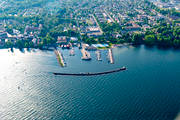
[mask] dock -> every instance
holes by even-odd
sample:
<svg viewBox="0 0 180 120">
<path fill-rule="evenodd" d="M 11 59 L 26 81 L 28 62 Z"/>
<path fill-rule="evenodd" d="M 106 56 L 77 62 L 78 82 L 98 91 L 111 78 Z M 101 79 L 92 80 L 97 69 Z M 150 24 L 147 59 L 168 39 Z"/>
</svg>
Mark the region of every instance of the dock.
<svg viewBox="0 0 180 120">
<path fill-rule="evenodd" d="M 87 52 L 84 48 L 82 49 L 81 50 L 82 55 L 81 59 L 84 60 L 91 60 L 91 57 L 89 52 Z"/>
<path fill-rule="evenodd" d="M 114 60 L 112 52 L 112 49 L 108 49 L 108 53 L 109 61 L 111 64 L 114 64 Z"/>
<path fill-rule="evenodd" d="M 58 61 L 61 66 L 64 67 L 65 65 L 65 63 L 61 53 L 59 50 L 54 50 L 55 53 Z"/>
<path fill-rule="evenodd" d="M 97 59 L 98 61 L 102 61 L 101 57 L 101 53 L 98 49 L 98 51 L 96 51 Z"/>
<path fill-rule="evenodd" d="M 71 76 L 90 76 L 101 75 L 113 73 L 117 72 L 124 71 L 128 68 L 125 67 L 123 67 L 121 68 L 109 71 L 102 72 L 92 73 L 53 73 L 54 75 L 58 75 Z"/>
</svg>

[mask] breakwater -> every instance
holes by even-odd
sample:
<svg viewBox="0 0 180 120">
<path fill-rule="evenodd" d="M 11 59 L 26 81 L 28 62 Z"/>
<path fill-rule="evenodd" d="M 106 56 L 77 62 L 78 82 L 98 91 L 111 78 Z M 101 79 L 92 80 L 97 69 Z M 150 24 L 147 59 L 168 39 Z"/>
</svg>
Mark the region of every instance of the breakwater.
<svg viewBox="0 0 180 120">
<path fill-rule="evenodd" d="M 54 75 L 58 75 L 71 76 L 90 76 L 101 75 L 108 74 L 116 72 L 118 72 L 126 70 L 126 67 L 123 67 L 121 68 L 109 71 L 102 72 L 92 73 L 53 73 Z"/>
<path fill-rule="evenodd" d="M 55 50 L 54 51 L 57 57 L 57 59 L 59 63 L 63 68 L 65 65 L 62 55 L 60 52 L 61 51 Z"/>
<path fill-rule="evenodd" d="M 108 52 L 109 62 L 112 64 L 114 64 L 114 60 L 113 56 L 112 49 L 109 49 Z"/>
</svg>

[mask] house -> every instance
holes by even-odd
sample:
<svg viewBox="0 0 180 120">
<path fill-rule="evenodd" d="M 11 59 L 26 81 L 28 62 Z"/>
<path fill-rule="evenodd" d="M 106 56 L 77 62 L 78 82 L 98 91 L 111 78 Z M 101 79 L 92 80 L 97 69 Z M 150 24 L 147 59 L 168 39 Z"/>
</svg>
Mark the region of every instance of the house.
<svg viewBox="0 0 180 120">
<path fill-rule="evenodd" d="M 0 39 L 0 48 L 3 47 L 4 47 L 5 43 L 5 41 Z"/>
<path fill-rule="evenodd" d="M 88 27 L 87 30 L 87 35 L 90 37 L 97 37 L 102 35 L 102 33 L 98 27 Z"/>
<path fill-rule="evenodd" d="M 76 43 L 78 42 L 78 38 L 76 37 L 71 37 L 70 40 L 71 42 Z"/>
<path fill-rule="evenodd" d="M 4 39 L 8 38 L 8 33 L 6 32 L 0 32 L 0 39 Z"/>
<path fill-rule="evenodd" d="M 141 27 L 139 27 L 129 26 L 124 29 L 127 31 L 140 31 L 141 29 Z"/>
<path fill-rule="evenodd" d="M 39 27 L 30 26 L 26 26 L 24 32 L 24 34 L 34 33 L 39 32 L 42 26 L 43 25 L 39 25 Z"/>
<path fill-rule="evenodd" d="M 135 31 L 140 31 L 141 29 L 141 27 L 132 21 L 130 21 L 129 23 L 128 21 L 128 26 L 126 27 L 125 28 L 126 31 L 132 31 L 130 32 Z"/>
<path fill-rule="evenodd" d="M 67 36 L 58 36 L 57 41 L 56 43 L 60 45 L 63 44 L 68 44 L 69 40 Z"/>
</svg>

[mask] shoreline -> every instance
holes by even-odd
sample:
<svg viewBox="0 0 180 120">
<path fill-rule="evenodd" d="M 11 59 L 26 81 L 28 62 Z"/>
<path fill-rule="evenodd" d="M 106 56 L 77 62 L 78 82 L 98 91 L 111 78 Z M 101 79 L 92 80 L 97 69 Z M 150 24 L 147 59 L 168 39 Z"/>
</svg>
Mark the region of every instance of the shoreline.
<svg viewBox="0 0 180 120">
<path fill-rule="evenodd" d="M 148 46 L 143 44 L 139 45 L 134 45 L 130 43 L 127 43 L 123 44 L 112 44 L 112 45 L 108 47 L 104 47 L 100 48 L 97 47 L 97 50 L 94 51 L 101 50 L 107 50 L 113 48 L 111 49 L 116 48 L 127 47 L 131 46 L 135 47 L 144 46 L 147 48 L 154 48 L 166 50 L 180 50 L 180 48 L 171 47 L 167 47 L 155 46 Z M 26 50 L 31 49 L 29 50 L 34 49 L 38 49 L 44 51 L 54 51 L 54 49 L 59 48 L 61 47 L 56 47 L 42 48 L 33 48 L 35 47 L 29 48 L 19 48 L 15 47 L 11 48 L 7 48 L 3 47 L 5 48 L 0 47 L 0 50 L 7 49 L 7 50 L 20 49 L 18 50 L 23 51 L 24 49 L 28 49 Z M 90 51 L 92 50 L 87 50 Z M 74 48 L 76 48 L 75 46 Z"/>
</svg>

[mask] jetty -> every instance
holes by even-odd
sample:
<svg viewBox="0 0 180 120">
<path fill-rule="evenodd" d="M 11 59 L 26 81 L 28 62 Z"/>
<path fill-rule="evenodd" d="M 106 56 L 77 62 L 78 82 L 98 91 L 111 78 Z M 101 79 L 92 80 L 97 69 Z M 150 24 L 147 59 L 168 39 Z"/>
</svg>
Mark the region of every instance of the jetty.
<svg viewBox="0 0 180 120">
<path fill-rule="evenodd" d="M 108 53 L 109 61 L 111 64 L 114 64 L 113 54 L 112 53 L 112 49 L 108 49 Z"/>
<path fill-rule="evenodd" d="M 96 50 L 97 59 L 98 61 L 102 61 L 101 56 L 101 54 L 99 50 L 97 52 Z"/>
<path fill-rule="evenodd" d="M 87 52 L 84 48 L 82 49 L 81 50 L 82 55 L 81 59 L 84 60 L 91 60 L 91 57 L 89 52 Z"/>
<path fill-rule="evenodd" d="M 52 74 L 57 75 L 70 76 L 92 76 L 101 75 L 113 73 L 123 71 L 127 70 L 126 69 L 126 67 L 123 67 L 121 68 L 109 71 L 102 72 L 92 73 L 54 73 Z"/>
<path fill-rule="evenodd" d="M 65 65 L 65 63 L 61 53 L 59 50 L 54 50 L 55 53 L 58 61 L 61 66 L 64 67 Z"/>
</svg>

